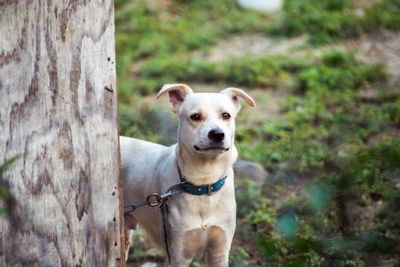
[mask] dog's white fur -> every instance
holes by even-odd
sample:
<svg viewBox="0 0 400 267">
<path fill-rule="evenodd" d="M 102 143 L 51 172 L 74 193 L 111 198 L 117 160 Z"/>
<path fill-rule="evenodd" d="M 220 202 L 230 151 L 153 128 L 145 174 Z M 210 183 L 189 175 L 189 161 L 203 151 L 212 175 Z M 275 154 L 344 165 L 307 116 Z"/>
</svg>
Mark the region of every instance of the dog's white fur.
<svg viewBox="0 0 400 267">
<path fill-rule="evenodd" d="M 207 264 L 211 266 L 228 266 L 228 256 L 235 228 L 236 208 L 232 164 L 236 161 L 237 151 L 234 145 L 235 117 L 241 108 L 237 97 L 243 98 L 250 106 L 255 106 L 254 100 L 240 89 L 228 88 L 219 93 L 195 93 L 186 85 L 178 84 L 164 86 L 158 94 L 157 98 L 168 92 L 173 110 L 179 117 L 178 144 L 168 147 L 132 138 L 120 137 L 122 167 L 121 174 L 123 179 L 124 197 L 124 204 L 140 203 L 144 201 L 148 195 L 155 193 L 162 194 L 171 186 L 180 182 L 177 170 L 177 161 L 181 168 L 183 175 L 188 182 L 197 185 L 213 184 L 223 177 L 227 176 L 225 185 L 216 193 L 212 195 L 194 195 L 181 192 L 170 198 L 168 202 L 169 208 L 168 221 L 170 225 L 168 234 L 171 254 L 171 266 L 188 266 L 194 257 L 205 252 Z M 135 229 L 137 222 L 148 233 L 152 241 L 158 246 L 165 249 L 164 245 L 162 221 L 159 208 L 144 206 L 125 216 L 126 230 Z M 225 136 L 219 143 L 210 139 L 209 134 L 212 129 L 218 129 L 223 132 Z M 194 120 L 190 116 L 196 113 L 200 115 L 200 120 Z M 222 116 L 226 112 L 231 116 L 228 120 Z"/>
</svg>

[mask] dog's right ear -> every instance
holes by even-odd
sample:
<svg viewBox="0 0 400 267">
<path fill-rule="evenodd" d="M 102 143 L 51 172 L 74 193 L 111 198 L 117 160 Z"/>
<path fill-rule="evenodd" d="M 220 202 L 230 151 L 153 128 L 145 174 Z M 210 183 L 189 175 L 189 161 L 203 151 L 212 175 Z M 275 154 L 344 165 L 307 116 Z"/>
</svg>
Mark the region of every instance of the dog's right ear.
<svg viewBox="0 0 400 267">
<path fill-rule="evenodd" d="M 184 84 L 167 84 L 162 87 L 162 89 L 158 92 L 157 97 L 157 99 L 162 95 L 167 92 L 169 93 L 170 103 L 171 101 L 172 106 L 172 110 L 176 113 L 178 112 L 179 108 L 184 100 L 186 96 L 193 93 L 192 89 L 188 86 Z"/>
<path fill-rule="evenodd" d="M 241 97 L 249 106 L 254 107 L 255 107 L 255 102 L 252 97 L 251 97 L 241 89 L 235 88 L 229 87 L 231 88 L 227 88 L 220 92 L 221 93 L 230 96 L 233 102 L 237 108 L 237 111 L 238 113 L 241 107 L 241 106 L 238 100 L 238 97 Z"/>
</svg>

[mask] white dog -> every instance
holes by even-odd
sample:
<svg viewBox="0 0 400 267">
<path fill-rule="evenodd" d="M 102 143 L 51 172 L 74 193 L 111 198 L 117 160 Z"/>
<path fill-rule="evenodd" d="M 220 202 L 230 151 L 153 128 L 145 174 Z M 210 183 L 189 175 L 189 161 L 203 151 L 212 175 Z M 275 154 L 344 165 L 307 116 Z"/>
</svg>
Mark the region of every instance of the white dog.
<svg viewBox="0 0 400 267">
<path fill-rule="evenodd" d="M 168 191 L 173 192 L 161 210 L 155 207 L 143 206 L 125 214 L 126 230 L 135 229 L 137 222 L 148 233 L 153 243 L 166 250 L 171 266 L 189 266 L 194 257 L 205 253 L 207 266 L 228 266 L 228 257 L 236 222 L 236 207 L 232 164 L 237 160 L 237 151 L 234 144 L 235 118 L 241 107 L 237 97 L 243 98 L 248 105 L 255 107 L 255 101 L 243 91 L 235 88 L 228 88 L 219 93 L 193 93 L 192 89 L 183 84 L 164 85 L 156 98 L 168 92 L 173 111 L 179 116 L 178 143 L 170 147 L 126 137 L 120 138 L 124 195 L 124 206 L 142 202 L 150 195 L 155 193 L 162 194 Z"/>
</svg>

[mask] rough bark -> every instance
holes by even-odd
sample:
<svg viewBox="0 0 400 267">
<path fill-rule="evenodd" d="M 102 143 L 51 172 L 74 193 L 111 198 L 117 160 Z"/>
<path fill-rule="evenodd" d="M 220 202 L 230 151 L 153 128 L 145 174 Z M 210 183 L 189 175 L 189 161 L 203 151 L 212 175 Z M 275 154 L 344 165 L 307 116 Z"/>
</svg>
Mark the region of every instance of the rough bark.
<svg viewBox="0 0 400 267">
<path fill-rule="evenodd" d="M 20 155 L 20 159 L 7 171 L 0 176 L 16 201 L 9 213 L 8 217 L 0 216 L 0 266 L 114 266 L 123 264 L 123 245 L 120 234 L 122 219 L 120 215 L 118 128 L 114 39 L 114 13 L 113 0 L 94 1 L 80 0 L 59 1 L 47 0 L 0 0 L 0 164 L 16 155 Z M 6 205 L 5 201 L 0 201 L 0 205 Z"/>
</svg>

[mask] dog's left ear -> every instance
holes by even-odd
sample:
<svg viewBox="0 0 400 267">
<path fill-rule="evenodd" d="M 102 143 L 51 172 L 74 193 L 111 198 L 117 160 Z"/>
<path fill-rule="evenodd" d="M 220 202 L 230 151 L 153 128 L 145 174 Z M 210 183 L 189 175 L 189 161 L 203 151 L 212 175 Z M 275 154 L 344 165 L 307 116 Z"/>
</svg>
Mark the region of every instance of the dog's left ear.
<svg viewBox="0 0 400 267">
<path fill-rule="evenodd" d="M 231 97 L 232 100 L 237 108 L 238 112 L 239 111 L 241 106 L 238 100 L 238 97 L 240 97 L 244 99 L 244 100 L 249 106 L 254 107 L 255 107 L 255 101 L 247 94 L 242 90 L 237 88 L 227 88 L 220 92 L 223 94 L 225 94 Z"/>
<path fill-rule="evenodd" d="M 158 93 L 157 95 L 157 99 L 162 95 L 167 92 L 169 93 L 170 103 L 171 101 L 172 106 L 172 110 L 176 113 L 177 113 L 180 107 L 186 96 L 193 93 L 192 89 L 188 86 L 184 84 L 167 84 L 162 87 L 162 88 Z"/>
</svg>

